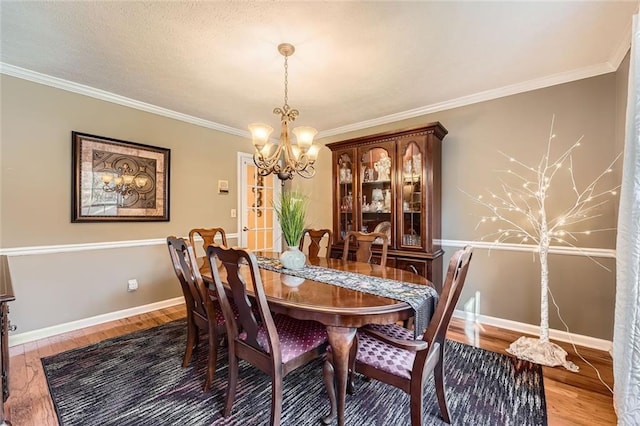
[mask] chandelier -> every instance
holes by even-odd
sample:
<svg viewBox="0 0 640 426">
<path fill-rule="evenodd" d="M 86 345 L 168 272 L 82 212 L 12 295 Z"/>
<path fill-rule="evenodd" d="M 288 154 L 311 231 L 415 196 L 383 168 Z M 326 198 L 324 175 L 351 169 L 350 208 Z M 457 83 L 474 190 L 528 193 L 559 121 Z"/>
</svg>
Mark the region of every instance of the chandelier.
<svg viewBox="0 0 640 426">
<path fill-rule="evenodd" d="M 115 173 L 103 173 L 101 177 L 103 184 L 102 190 L 106 192 L 114 192 L 119 195 L 125 200 L 139 190 L 145 187 L 149 181 L 148 177 L 141 175 L 136 175 L 128 163 L 125 162 L 120 168 L 119 166 Z"/>
<path fill-rule="evenodd" d="M 276 107 L 272 113 L 280 115 L 281 125 L 281 131 L 279 143 L 269 143 L 269 137 L 274 129 L 269 125 L 258 123 L 253 123 L 248 126 L 251 133 L 255 152 L 253 157 L 260 176 L 266 176 L 272 173 L 277 175 L 280 180 L 284 181 L 293 178 L 294 172 L 305 178 L 314 177 L 315 171 L 314 164 L 317 158 L 319 147 L 313 144 L 313 139 L 317 132 L 314 128 L 305 126 L 297 127 L 292 130 L 298 144 L 292 145 L 289 133 L 289 123 L 294 121 L 299 114 L 299 110 L 291 108 L 288 104 L 288 57 L 292 55 L 295 50 L 294 46 L 288 43 L 278 45 L 278 50 L 284 57 L 284 107 Z"/>
</svg>

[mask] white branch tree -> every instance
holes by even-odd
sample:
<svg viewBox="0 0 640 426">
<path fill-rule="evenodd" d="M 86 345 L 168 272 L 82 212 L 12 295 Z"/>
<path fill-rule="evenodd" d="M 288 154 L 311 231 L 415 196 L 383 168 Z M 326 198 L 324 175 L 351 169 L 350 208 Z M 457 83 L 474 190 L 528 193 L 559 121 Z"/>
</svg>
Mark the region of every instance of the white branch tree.
<svg viewBox="0 0 640 426">
<path fill-rule="evenodd" d="M 535 244 L 539 255 L 541 272 L 541 314 L 539 339 L 523 337 L 512 343 L 508 351 L 519 358 L 546 365 L 554 366 L 561 365 L 570 370 L 577 371 L 578 367 L 573 363 L 566 360 L 567 353 L 557 345 L 549 341 L 548 307 L 549 279 L 547 259 L 550 245 L 554 243 L 574 247 L 579 235 L 588 235 L 594 232 L 614 230 L 616 228 L 584 229 L 586 222 L 599 216 L 598 208 L 607 202 L 606 196 L 616 195 L 619 185 L 611 189 L 601 190 L 598 187 L 604 176 L 612 171 L 612 167 L 622 154 L 617 156 L 606 169 L 599 174 L 582 190 L 578 189 L 574 175 L 572 153 L 581 145 L 582 137 L 554 160 L 551 159 L 551 147 L 555 137 L 553 117 L 546 152 L 536 166 L 530 166 L 501 152 L 517 169 L 501 170 L 509 179 L 500 179 L 501 191 L 497 192 L 489 191 L 490 197 L 487 201 L 481 194 L 473 199 L 490 210 L 490 215 L 482 217 L 478 225 L 489 222 L 503 223 L 507 226 L 482 238 L 491 239 L 496 243 L 513 242 L 524 244 Z M 567 169 L 572 187 L 573 199 L 561 213 L 552 216 L 549 212 L 549 191 L 555 176 L 563 169 Z M 562 203 L 553 203 L 556 208 Z M 604 266 L 592 258 L 599 266 Z"/>
</svg>

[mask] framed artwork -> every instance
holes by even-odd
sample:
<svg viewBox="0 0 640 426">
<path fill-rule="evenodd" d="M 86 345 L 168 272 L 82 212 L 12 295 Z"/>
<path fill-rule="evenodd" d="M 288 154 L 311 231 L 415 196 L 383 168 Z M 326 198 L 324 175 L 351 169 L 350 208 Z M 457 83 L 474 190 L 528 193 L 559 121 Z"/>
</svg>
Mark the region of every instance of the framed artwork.
<svg viewBox="0 0 640 426">
<path fill-rule="evenodd" d="M 169 221 L 169 193 L 170 149 L 163 148 L 82 133 L 73 131 L 72 139 L 72 222 Z"/>
</svg>

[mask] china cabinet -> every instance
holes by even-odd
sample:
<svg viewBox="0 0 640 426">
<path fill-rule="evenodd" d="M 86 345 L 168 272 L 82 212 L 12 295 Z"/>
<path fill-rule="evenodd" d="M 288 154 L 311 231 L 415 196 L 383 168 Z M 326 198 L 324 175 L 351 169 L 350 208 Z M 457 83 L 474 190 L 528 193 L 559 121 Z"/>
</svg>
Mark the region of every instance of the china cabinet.
<svg viewBox="0 0 640 426">
<path fill-rule="evenodd" d="M 342 255 L 345 234 L 352 230 L 368 232 L 386 232 L 389 237 L 388 266 L 410 270 L 429 279 L 440 290 L 442 282 L 441 215 L 441 143 L 447 131 L 438 121 L 421 127 L 383 133 L 327 144 L 332 151 L 333 207 L 333 229 L 335 242 L 332 251 L 333 256 L 338 257 Z M 381 251 L 374 249 L 374 261 Z"/>
</svg>

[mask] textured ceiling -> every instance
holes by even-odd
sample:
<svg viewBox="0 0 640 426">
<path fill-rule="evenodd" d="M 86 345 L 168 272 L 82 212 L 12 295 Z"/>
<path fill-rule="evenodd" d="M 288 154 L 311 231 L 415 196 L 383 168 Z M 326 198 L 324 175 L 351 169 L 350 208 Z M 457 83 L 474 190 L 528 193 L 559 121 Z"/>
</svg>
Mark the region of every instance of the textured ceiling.
<svg viewBox="0 0 640 426">
<path fill-rule="evenodd" d="M 289 60 L 289 104 L 301 111 L 295 125 L 310 125 L 318 128 L 323 136 L 421 114 L 432 111 L 614 71 L 628 50 L 632 17 L 638 2 L 591 1 L 507 2 L 121 2 L 94 1 L 70 2 L 0 1 L 1 72 L 124 102 L 156 108 L 162 113 L 177 112 L 210 127 L 245 135 L 247 123 L 262 121 L 278 127 L 278 119 L 270 111 L 283 104 L 283 60 L 275 46 L 286 41 L 296 45 L 296 52 Z"/>
</svg>

